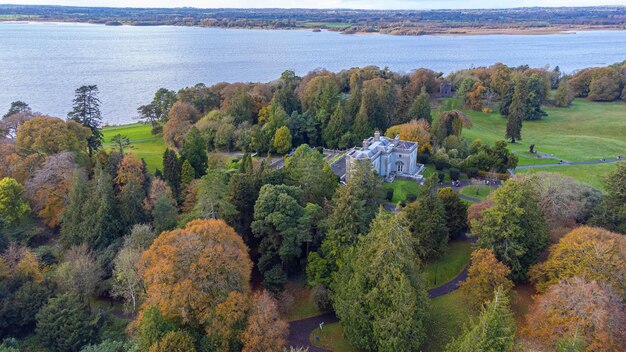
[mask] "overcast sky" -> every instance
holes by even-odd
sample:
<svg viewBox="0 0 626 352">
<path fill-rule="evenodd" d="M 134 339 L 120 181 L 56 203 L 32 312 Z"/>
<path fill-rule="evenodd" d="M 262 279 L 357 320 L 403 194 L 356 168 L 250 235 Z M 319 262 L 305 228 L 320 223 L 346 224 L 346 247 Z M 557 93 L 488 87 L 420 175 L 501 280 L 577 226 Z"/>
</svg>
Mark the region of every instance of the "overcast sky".
<svg viewBox="0 0 626 352">
<path fill-rule="evenodd" d="M 470 8 L 498 8 L 536 6 L 588 6 L 611 5 L 626 5 L 626 0 L 0 0 L 0 3 L 27 4 L 43 4 L 89 6 L 136 7 L 175 7 L 190 6 L 204 8 L 220 8 L 224 7 L 235 8 L 267 8 L 271 7 L 284 8 L 346 8 L 369 9 L 435 9 Z"/>
</svg>

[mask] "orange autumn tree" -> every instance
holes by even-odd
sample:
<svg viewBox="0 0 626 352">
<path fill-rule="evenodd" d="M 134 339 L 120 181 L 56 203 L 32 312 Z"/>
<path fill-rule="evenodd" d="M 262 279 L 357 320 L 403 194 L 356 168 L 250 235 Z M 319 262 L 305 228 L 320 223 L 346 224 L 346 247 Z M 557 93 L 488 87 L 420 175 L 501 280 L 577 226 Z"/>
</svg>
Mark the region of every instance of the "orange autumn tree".
<svg viewBox="0 0 626 352">
<path fill-rule="evenodd" d="M 478 310 L 486 302 L 492 299 L 494 290 L 501 288 L 503 293 L 508 294 L 513 285 L 509 277 L 511 270 L 504 264 L 497 259 L 491 249 L 480 248 L 473 252 L 471 258 L 471 265 L 468 270 L 468 276 L 466 281 L 460 283 L 460 289 L 464 298 L 469 306 L 473 309 Z"/>
<path fill-rule="evenodd" d="M 143 253 L 139 264 L 146 289 L 146 297 L 142 310 L 155 306 L 166 320 L 179 321 L 185 326 L 193 328 L 198 327 L 204 330 L 216 350 L 229 351 L 245 325 L 245 313 L 249 307 L 250 279 L 252 265 L 247 248 L 238 234 L 222 220 L 196 220 L 187 224 L 185 228 L 162 233 L 147 251 Z"/>
<path fill-rule="evenodd" d="M 536 289 L 540 292 L 544 292 L 552 285 L 564 278 L 570 278 L 576 276 L 582 276 L 589 280 L 596 280 L 609 284 L 624 297 L 626 297 L 626 237 L 600 228 L 582 226 L 565 235 L 559 242 L 551 247 L 549 256 L 547 260 L 530 268 L 529 273 L 530 280 L 535 283 Z"/>
<path fill-rule="evenodd" d="M 122 188 L 126 185 L 130 183 L 134 182 L 138 185 L 143 186 L 145 178 L 144 174 L 145 168 L 143 162 L 137 158 L 134 154 L 126 154 L 123 158 L 120 164 L 118 171 L 117 176 L 114 180 Z"/>
<path fill-rule="evenodd" d="M 430 125 L 424 118 L 419 120 L 411 120 L 410 122 L 389 127 L 386 131 L 385 136 L 392 139 L 399 135 L 401 140 L 417 142 L 418 144 L 418 151 L 422 153 L 427 151 L 430 152 L 432 148 L 431 142 Z"/>
<path fill-rule="evenodd" d="M 288 330 L 288 326 L 286 322 L 280 320 L 279 312 L 275 300 L 265 291 L 262 293 L 256 294 L 253 301 L 252 311 L 248 319 L 248 325 L 242 335 L 243 348 L 242 352 L 271 352 L 276 350 L 276 346 L 284 346 L 285 340 Z"/>
<path fill-rule="evenodd" d="M 553 350 L 559 342 L 570 341 L 581 341 L 584 345 L 583 351 L 626 351 L 626 316 L 624 302 L 619 294 L 609 285 L 595 281 L 587 281 L 579 276 L 569 279 L 564 279 L 549 288 L 546 293 L 535 298 L 535 302 L 530 312 L 526 317 L 527 325 L 525 332 L 538 342 Z"/>
</svg>

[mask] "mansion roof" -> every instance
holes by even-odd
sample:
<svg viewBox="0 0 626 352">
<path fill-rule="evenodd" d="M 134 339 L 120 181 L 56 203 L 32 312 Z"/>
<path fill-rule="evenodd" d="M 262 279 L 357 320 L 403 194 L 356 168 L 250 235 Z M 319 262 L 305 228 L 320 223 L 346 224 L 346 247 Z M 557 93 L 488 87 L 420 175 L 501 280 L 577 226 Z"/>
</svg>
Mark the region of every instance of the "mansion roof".
<svg viewBox="0 0 626 352">
<path fill-rule="evenodd" d="M 359 148 L 355 148 L 348 153 L 349 156 L 356 159 L 371 159 L 380 153 L 390 153 L 394 151 L 404 152 L 408 152 L 417 147 L 417 143 L 413 142 L 400 140 L 398 135 L 394 140 L 384 136 L 380 136 L 380 132 L 376 132 L 374 136 L 364 140 L 363 142 L 363 146 Z"/>
</svg>

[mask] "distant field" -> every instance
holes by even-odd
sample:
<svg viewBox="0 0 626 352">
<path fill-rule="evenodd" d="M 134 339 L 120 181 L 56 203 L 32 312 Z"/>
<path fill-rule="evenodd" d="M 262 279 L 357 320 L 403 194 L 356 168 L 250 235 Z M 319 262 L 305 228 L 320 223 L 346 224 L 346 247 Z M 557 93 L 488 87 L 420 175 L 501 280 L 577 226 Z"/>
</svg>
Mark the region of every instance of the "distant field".
<svg viewBox="0 0 626 352">
<path fill-rule="evenodd" d="M 110 149 L 114 146 L 110 143 L 112 137 L 118 134 L 124 135 L 130 139 L 132 147 L 129 151 L 135 154 L 140 158 L 144 159 L 150 172 L 154 173 L 157 168 L 162 168 L 162 157 L 166 147 L 161 135 L 155 136 L 151 134 L 151 126 L 138 123 L 126 125 L 106 127 L 103 128 L 105 148 Z"/>
<path fill-rule="evenodd" d="M 304 22 L 300 24 L 300 25 L 307 28 L 345 28 L 350 26 L 350 24 L 349 23 L 339 22 Z"/>
</svg>

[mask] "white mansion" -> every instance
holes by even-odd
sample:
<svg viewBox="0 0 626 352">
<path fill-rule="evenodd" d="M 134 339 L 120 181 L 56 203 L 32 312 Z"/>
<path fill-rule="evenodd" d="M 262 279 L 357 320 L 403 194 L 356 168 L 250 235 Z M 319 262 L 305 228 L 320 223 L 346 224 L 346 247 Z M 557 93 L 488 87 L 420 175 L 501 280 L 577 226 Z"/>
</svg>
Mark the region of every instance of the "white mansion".
<svg viewBox="0 0 626 352">
<path fill-rule="evenodd" d="M 371 162 L 375 171 L 384 178 L 388 182 L 392 182 L 396 177 L 414 179 L 412 180 L 421 181 L 423 177 L 419 174 L 423 171 L 423 165 L 417 163 L 417 152 L 418 144 L 414 142 L 400 140 L 399 135 L 392 139 L 382 136 L 377 130 L 373 137 L 364 140 L 362 147 L 356 147 L 352 149 L 346 154 L 345 161 L 346 178 L 349 178 L 352 163 L 367 161 Z"/>
</svg>

